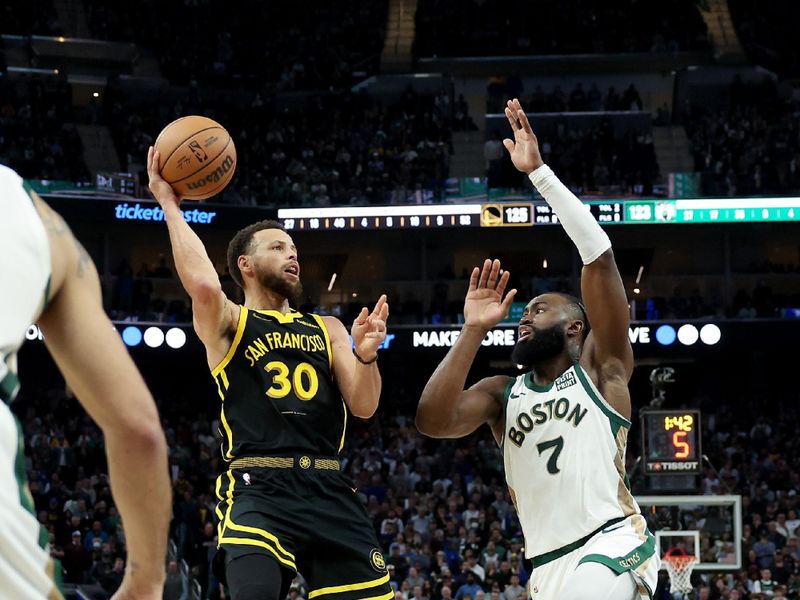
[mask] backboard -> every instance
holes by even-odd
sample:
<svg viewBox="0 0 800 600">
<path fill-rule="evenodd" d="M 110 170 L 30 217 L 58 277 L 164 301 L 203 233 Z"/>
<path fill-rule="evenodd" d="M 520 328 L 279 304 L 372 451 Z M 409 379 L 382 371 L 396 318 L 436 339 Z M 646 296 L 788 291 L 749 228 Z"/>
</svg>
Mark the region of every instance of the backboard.
<svg viewBox="0 0 800 600">
<path fill-rule="evenodd" d="M 650 530 L 656 537 L 661 557 L 670 547 L 681 546 L 689 554 L 699 555 L 700 561 L 694 569 L 701 571 L 730 571 L 739 570 L 742 564 L 741 547 L 738 542 L 741 538 L 742 528 L 741 496 L 735 495 L 706 496 L 701 495 L 685 495 L 681 496 L 637 496 L 637 500 Z"/>
</svg>

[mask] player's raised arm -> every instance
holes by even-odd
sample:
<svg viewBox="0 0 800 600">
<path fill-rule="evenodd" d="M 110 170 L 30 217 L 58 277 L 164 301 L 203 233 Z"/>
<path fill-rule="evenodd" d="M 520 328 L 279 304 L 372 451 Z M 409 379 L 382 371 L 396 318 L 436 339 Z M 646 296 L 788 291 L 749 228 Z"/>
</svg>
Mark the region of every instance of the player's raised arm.
<svg viewBox="0 0 800 600">
<path fill-rule="evenodd" d="M 568 235 L 575 244 L 584 263 L 581 282 L 582 293 L 592 330 L 589 335 L 581 362 L 601 372 L 616 371 L 628 381 L 633 368 L 633 355 L 628 336 L 629 315 L 626 294 L 613 254 L 609 238 L 580 200 L 561 182 L 541 158 L 536 137 L 518 100 L 508 101 L 505 112 L 514 133 L 514 141 L 506 139 L 504 143 L 516 168 L 528 174 L 533 184 L 554 210 Z"/>
<path fill-rule="evenodd" d="M 382 294 L 371 313 L 365 306 L 354 321 L 351 330 L 353 345 L 342 323 L 334 317 L 324 317 L 331 339 L 333 354 L 333 368 L 337 384 L 351 412 L 357 417 L 368 418 L 374 414 L 378 406 L 382 384 L 380 373 L 377 367 L 378 349 L 386 337 L 386 325 L 389 314 L 389 307 L 386 296 Z"/>
<path fill-rule="evenodd" d="M 497 325 L 508 313 L 517 290 L 512 290 L 505 294 L 509 278 L 509 272 L 501 273 L 501 262 L 486 259 L 482 269 L 475 267 L 471 275 L 464 308 L 465 323 L 456 342 L 430 378 L 423 391 L 416 413 L 416 426 L 421 433 L 436 438 L 456 438 L 468 435 L 484 423 L 494 425 L 501 416 L 502 393 L 508 380 L 504 375 L 484 379 L 468 389 L 464 389 L 466 379 L 478 350 L 487 332 Z"/>
<path fill-rule="evenodd" d="M 179 207 L 180 201 L 170 185 L 162 178 L 158 170 L 159 153 L 151 146 L 148 152 L 147 167 L 149 179 L 149 188 L 164 212 L 169 232 L 172 249 L 178 275 L 184 287 L 192 299 L 193 317 L 194 325 L 198 335 L 209 350 L 219 346 L 223 339 L 228 338 L 228 332 L 235 327 L 238 317 L 238 308 L 226 298 L 216 271 L 201 240 L 186 222 Z M 220 348 L 222 354 L 217 358 L 222 358 L 227 350 L 223 343 Z"/>
<path fill-rule="evenodd" d="M 165 574 L 164 565 L 171 508 L 171 494 L 167 460 L 167 447 L 155 404 L 145 384 L 103 309 L 98 275 L 88 254 L 74 238 L 64 220 L 37 197 L 35 202 L 49 238 L 52 258 L 52 298 L 39 319 L 46 344 L 67 382 L 91 417 L 97 422 L 104 434 L 112 492 L 125 526 L 128 562 L 122 587 L 115 598 L 161 599 Z"/>
</svg>

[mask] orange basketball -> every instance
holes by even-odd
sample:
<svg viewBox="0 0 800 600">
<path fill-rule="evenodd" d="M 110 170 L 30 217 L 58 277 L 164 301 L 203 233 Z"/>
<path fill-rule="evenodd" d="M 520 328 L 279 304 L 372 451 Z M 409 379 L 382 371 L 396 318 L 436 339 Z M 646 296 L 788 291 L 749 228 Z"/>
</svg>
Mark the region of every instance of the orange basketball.
<svg viewBox="0 0 800 600">
<path fill-rule="evenodd" d="M 162 130 L 155 142 L 155 149 L 160 153 L 159 162 L 159 171 L 164 180 L 170 183 L 179 197 L 195 200 L 203 200 L 221 192 L 230 181 L 235 171 L 237 157 L 234 143 L 229 134 L 219 123 L 202 116 L 187 116 L 173 121 Z"/>
</svg>

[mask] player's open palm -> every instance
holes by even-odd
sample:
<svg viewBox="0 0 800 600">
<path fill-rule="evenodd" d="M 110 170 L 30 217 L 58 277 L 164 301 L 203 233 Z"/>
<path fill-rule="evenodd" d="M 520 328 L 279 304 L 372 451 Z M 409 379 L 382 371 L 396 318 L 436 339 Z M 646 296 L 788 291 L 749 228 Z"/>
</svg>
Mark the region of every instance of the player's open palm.
<svg viewBox="0 0 800 600">
<path fill-rule="evenodd" d="M 147 169 L 149 180 L 149 189 L 163 210 L 169 204 L 180 205 L 180 199 L 175 193 L 171 185 L 164 180 L 159 171 L 159 153 L 151 146 L 148 151 L 147 164 Z"/>
<path fill-rule="evenodd" d="M 364 360 L 368 360 L 375 356 L 379 347 L 386 337 L 386 325 L 389 314 L 389 307 L 386 294 L 380 296 L 371 314 L 365 306 L 354 321 L 351 330 L 351 336 L 355 345 L 355 352 Z"/>
<path fill-rule="evenodd" d="M 513 289 L 505 293 L 510 275 L 508 271 L 501 272 L 501 264 L 499 260 L 492 261 L 487 258 L 482 268 L 475 267 L 472 272 L 464 307 L 465 325 L 476 326 L 488 331 L 499 323 L 508 315 L 510 307 L 517 290 Z"/>
<path fill-rule="evenodd" d="M 509 153 L 513 164 L 519 171 L 530 173 L 543 164 L 536 136 L 533 132 L 529 122 L 518 100 L 508 100 L 505 114 L 514 133 L 514 140 L 506 138 L 502 141 Z"/>
</svg>

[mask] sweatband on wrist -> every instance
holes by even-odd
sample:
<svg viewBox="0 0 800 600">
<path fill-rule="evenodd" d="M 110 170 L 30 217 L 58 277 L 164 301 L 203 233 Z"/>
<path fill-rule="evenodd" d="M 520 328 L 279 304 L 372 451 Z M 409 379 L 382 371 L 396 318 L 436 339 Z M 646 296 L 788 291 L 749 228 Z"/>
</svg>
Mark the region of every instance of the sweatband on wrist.
<svg viewBox="0 0 800 600">
<path fill-rule="evenodd" d="M 374 363 L 377 361 L 378 357 L 377 351 L 376 350 L 376 355 L 372 358 L 368 360 L 366 360 L 362 359 L 360 355 L 356 352 L 355 348 L 353 348 L 352 351 L 355 357 L 358 361 L 359 362 L 364 365 L 369 365 Z"/>
<path fill-rule="evenodd" d="M 558 178 L 547 165 L 543 164 L 529 174 L 529 178 L 538 191 L 551 207 L 562 224 L 564 229 L 577 248 L 582 260 L 585 265 L 591 263 L 611 247 L 610 239 L 591 214 L 588 205 L 583 204 Z"/>
</svg>

